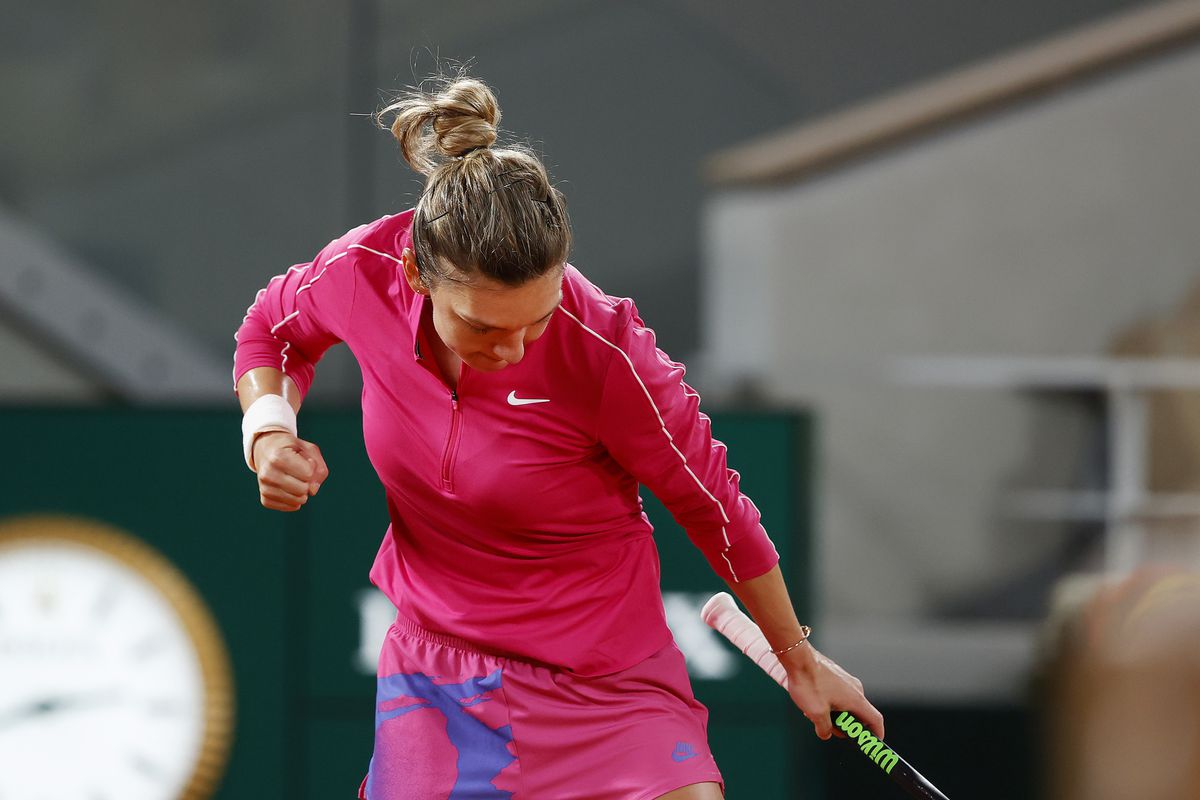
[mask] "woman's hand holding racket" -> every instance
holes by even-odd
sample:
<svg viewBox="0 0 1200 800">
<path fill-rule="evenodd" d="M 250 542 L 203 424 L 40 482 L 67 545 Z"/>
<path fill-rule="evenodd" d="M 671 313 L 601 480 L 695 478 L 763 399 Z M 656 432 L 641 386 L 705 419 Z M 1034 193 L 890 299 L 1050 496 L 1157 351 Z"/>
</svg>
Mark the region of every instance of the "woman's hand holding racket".
<svg viewBox="0 0 1200 800">
<path fill-rule="evenodd" d="M 731 596 L 723 592 L 711 597 L 701 611 L 701 616 L 708 625 L 724 636 L 790 693 L 794 702 L 814 725 L 818 736 L 826 740 L 836 726 L 838 736 L 857 749 L 911 796 L 920 800 L 949 800 L 939 790 L 884 742 L 882 716 L 865 698 L 861 682 L 807 643 L 778 656 L 773 652 L 758 626 L 739 609 Z M 794 655 L 798 650 L 807 652 L 807 656 Z"/>
<path fill-rule="evenodd" d="M 834 709 L 854 712 L 878 738 L 883 739 L 884 728 L 882 715 L 864 696 L 862 683 L 807 642 L 780 655 L 773 653 L 759 627 L 739 609 L 731 596 L 723 592 L 711 597 L 700 612 L 703 620 L 753 660 L 790 694 L 794 703 L 814 725 L 817 736 L 827 741 L 834 732 L 829 713 Z"/>
<path fill-rule="evenodd" d="M 882 715 L 865 697 L 862 683 L 836 663 L 821 653 L 810 642 L 778 657 L 786 672 L 786 688 L 795 704 L 813 724 L 817 736 L 826 741 L 835 733 L 830 714 L 833 709 L 850 711 L 880 739 L 884 739 L 884 723 Z"/>
<path fill-rule="evenodd" d="M 330 472 L 319 449 L 315 444 L 300 439 L 285 431 L 267 431 L 257 435 L 253 445 L 253 461 L 258 478 L 261 505 L 269 509 L 283 511 L 296 511 L 307 502 L 308 498 L 315 495 Z"/>
</svg>

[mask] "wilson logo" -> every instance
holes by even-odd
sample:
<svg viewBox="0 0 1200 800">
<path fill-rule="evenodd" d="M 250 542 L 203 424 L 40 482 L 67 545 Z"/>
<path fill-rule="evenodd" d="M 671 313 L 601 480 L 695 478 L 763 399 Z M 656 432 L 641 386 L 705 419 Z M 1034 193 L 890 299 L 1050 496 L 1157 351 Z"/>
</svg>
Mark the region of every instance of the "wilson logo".
<svg viewBox="0 0 1200 800">
<path fill-rule="evenodd" d="M 848 712 L 841 712 L 835 721 L 835 725 L 846 734 L 848 738 L 856 742 L 861 750 L 865 754 L 888 775 L 899 761 L 899 756 L 890 749 L 859 722 Z"/>
</svg>

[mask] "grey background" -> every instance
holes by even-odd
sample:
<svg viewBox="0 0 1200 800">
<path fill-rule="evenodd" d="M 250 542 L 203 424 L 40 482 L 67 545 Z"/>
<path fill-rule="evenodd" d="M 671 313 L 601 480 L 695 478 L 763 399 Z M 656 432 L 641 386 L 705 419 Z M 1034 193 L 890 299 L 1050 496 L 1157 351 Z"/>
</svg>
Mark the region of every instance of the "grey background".
<svg viewBox="0 0 1200 800">
<path fill-rule="evenodd" d="M 1041 615 L 1055 572 L 1096 565 L 1100 543 L 1097 525 L 1090 560 L 1067 562 L 1063 545 L 1081 534 L 1080 522 L 1022 519 L 1007 511 L 1017 490 L 1104 488 L 1102 398 L 1096 392 L 950 388 L 899 384 L 888 371 L 897 358 L 926 356 L 1098 358 L 1110 353 L 1117 336 L 1146 321 L 1172 315 L 1200 282 L 1200 158 L 1200 47 L 1192 45 L 880 154 L 873 159 L 785 188 L 720 191 L 708 202 L 706 373 L 711 385 L 749 373 L 773 402 L 810 402 L 821 420 L 821 606 L 830 615 L 876 619 L 959 614 L 972 596 L 990 597 L 989 610 L 1024 617 Z M 1182 536 L 1177 521 L 1161 535 L 1148 537 L 1149 555 L 1159 560 L 1200 563 L 1200 535 Z M 750 281 L 726 261 L 740 251 L 753 253 Z M 1180 340 L 1176 357 L 1196 356 L 1189 342 Z"/>
<path fill-rule="evenodd" d="M 687 359 L 701 340 L 698 268 L 702 254 L 700 160 L 721 148 L 1130 7 L 1128 0 L 838 2 L 516 0 L 508 3 L 318 2 L 307 0 L 164 4 L 133 0 L 86 3 L 53 1 L 8 7 L 0 41 L 0 211 L 37 226 L 104 275 L 174 320 L 222 358 L 231 351 L 233 332 L 258 287 L 356 223 L 410 206 L 420 188 L 387 137 L 366 119 L 391 89 L 420 80 L 442 63 L 471 60 L 471 72 L 497 88 L 507 131 L 539 147 L 570 204 L 578 241 L 572 260 L 610 293 L 633 296 L 666 350 Z M 77 388 L 53 352 L 38 358 L 8 320 L 0 324 L 0 357 L 69 394 Z M 329 358 L 314 396 L 336 402 L 357 397 L 357 372 L 344 353 Z"/>
</svg>

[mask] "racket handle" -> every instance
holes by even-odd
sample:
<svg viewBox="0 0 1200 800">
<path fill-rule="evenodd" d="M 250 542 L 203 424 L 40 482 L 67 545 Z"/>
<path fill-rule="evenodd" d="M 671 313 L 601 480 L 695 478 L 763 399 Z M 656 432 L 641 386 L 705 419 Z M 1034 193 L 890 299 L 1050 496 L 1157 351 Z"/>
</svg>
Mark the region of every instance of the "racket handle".
<svg viewBox="0 0 1200 800">
<path fill-rule="evenodd" d="M 786 690 L 788 682 L 786 670 L 771 649 L 759 627 L 739 609 L 731 595 L 723 591 L 710 598 L 701 610 L 701 616 L 705 623 L 724 636 Z M 872 733 L 849 712 L 835 711 L 830 714 L 835 728 L 845 734 L 844 741 L 857 749 L 911 796 L 920 800 L 949 800 L 946 796 L 894 751 Z"/>
<path fill-rule="evenodd" d="M 705 623 L 724 636 L 736 647 L 753 661 L 782 687 L 787 688 L 787 675 L 786 670 L 774 654 L 759 627 L 737 607 L 731 595 L 722 591 L 710 598 L 701 610 L 701 616 Z"/>
</svg>

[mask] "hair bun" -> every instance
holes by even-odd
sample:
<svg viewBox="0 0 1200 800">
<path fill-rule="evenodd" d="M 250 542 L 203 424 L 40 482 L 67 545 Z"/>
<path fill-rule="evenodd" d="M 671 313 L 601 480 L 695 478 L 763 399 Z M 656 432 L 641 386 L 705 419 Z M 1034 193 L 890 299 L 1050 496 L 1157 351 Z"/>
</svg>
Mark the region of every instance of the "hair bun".
<svg viewBox="0 0 1200 800">
<path fill-rule="evenodd" d="M 476 79 L 464 78 L 453 82 L 435 98 L 433 127 L 437 149 L 444 155 L 450 157 L 460 157 L 472 151 L 489 147 L 497 140 L 497 128 L 501 116 L 495 96 L 486 85 Z"/>
<path fill-rule="evenodd" d="M 514 287 L 562 267 L 571 249 L 571 230 L 564 197 L 552 185 L 542 160 L 525 142 L 496 145 L 501 114 L 494 94 L 487 85 L 461 72 L 452 77 L 442 75 L 433 79 L 433 89 L 410 89 L 376 115 L 377 122 L 394 134 L 408 163 L 427 178 L 416 206 L 412 230 L 413 246 L 421 279 L 430 287 L 445 279 L 472 281 L 478 276 Z M 382 117 L 395 114 L 386 125 Z"/>
<path fill-rule="evenodd" d="M 436 94 L 413 90 L 380 111 L 375 118 L 382 127 L 389 128 L 400 144 L 405 160 L 418 172 L 428 175 L 437 167 L 439 160 L 462 157 L 474 151 L 490 147 L 497 139 L 501 114 L 494 94 L 486 84 L 474 78 L 463 77 L 456 79 L 445 79 Z M 383 122 L 383 116 L 395 113 L 395 118 L 389 126 Z"/>
</svg>

